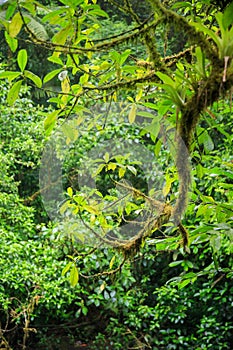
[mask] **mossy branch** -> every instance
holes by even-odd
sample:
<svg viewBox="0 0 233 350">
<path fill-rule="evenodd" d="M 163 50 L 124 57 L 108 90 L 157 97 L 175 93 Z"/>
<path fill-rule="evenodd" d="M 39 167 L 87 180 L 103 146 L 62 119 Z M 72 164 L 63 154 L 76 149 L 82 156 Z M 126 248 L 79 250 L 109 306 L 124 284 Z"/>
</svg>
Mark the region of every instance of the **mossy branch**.
<svg viewBox="0 0 233 350">
<path fill-rule="evenodd" d="M 188 192 L 191 181 L 188 156 L 189 156 L 191 143 L 192 143 L 193 133 L 200 118 L 201 114 L 207 107 L 212 105 L 216 101 L 218 100 L 222 93 L 231 89 L 233 85 L 233 73 L 228 71 L 226 82 L 223 82 L 223 71 L 224 67 L 218 67 L 216 66 L 212 68 L 212 72 L 207 80 L 200 81 L 199 86 L 196 92 L 181 109 L 181 117 L 178 126 L 178 133 L 179 137 L 176 164 L 178 172 L 180 185 L 179 186 L 179 196 L 174 211 L 174 218 L 178 223 L 186 207 L 188 196 Z"/>
<path fill-rule="evenodd" d="M 212 62 L 219 62 L 219 59 L 217 51 L 213 45 L 207 39 L 203 33 L 199 32 L 190 24 L 188 22 L 184 17 L 179 15 L 173 11 L 170 10 L 164 7 L 162 3 L 158 0 L 149 0 L 152 6 L 157 13 L 164 18 L 164 23 L 169 24 L 173 26 L 183 32 L 187 36 L 188 40 L 191 44 L 200 46 L 202 50 L 205 54 L 208 59 Z"/>
</svg>

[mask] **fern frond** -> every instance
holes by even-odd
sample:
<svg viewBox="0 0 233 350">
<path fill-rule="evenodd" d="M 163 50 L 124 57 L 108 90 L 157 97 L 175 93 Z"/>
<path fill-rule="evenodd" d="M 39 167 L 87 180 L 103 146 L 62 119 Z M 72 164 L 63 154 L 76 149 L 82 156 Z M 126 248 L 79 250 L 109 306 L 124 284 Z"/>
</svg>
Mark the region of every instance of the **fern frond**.
<svg viewBox="0 0 233 350">
<path fill-rule="evenodd" d="M 31 15 L 27 14 L 23 14 L 24 18 L 28 19 L 27 20 L 27 26 L 30 31 L 36 38 L 40 40 L 46 41 L 50 38 L 49 37 L 44 25 L 37 19 L 34 19 Z"/>
</svg>

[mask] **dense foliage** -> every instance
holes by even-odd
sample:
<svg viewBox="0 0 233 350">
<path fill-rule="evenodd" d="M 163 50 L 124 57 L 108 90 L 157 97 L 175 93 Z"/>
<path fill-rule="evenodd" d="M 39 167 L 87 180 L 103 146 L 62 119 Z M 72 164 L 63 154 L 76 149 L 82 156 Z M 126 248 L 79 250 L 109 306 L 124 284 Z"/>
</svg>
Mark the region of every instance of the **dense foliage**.
<svg viewBox="0 0 233 350">
<path fill-rule="evenodd" d="M 64 0 L 59 2 L 9 1 L 3 4 L 0 12 L 1 38 L 3 53 L 0 74 L 0 126 L 0 269 L 0 333 L 2 349 L 114 349 L 232 349 L 233 316 L 233 170 L 232 138 L 233 34 L 232 19 L 233 3 L 204 1 L 192 2 L 158 1 L 152 0 L 148 2 Z"/>
</svg>

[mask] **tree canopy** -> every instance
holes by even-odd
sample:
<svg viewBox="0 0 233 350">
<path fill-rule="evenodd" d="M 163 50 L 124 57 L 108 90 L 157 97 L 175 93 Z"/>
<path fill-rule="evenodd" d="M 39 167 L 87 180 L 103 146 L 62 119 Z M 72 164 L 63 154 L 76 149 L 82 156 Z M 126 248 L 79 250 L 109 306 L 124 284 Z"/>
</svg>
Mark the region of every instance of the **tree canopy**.
<svg viewBox="0 0 233 350">
<path fill-rule="evenodd" d="M 25 126 L 31 136 L 22 143 L 25 148 L 25 161 L 16 167 L 14 175 L 20 183 L 19 189 L 23 198 L 22 209 L 27 217 L 27 225 L 31 226 L 32 205 L 39 213 L 36 220 L 47 227 L 45 236 L 50 235 L 49 220 L 54 222 L 53 232 L 70 239 L 60 273 L 64 279 L 68 274 L 71 286 L 81 288 L 80 281 L 94 278 L 112 278 L 131 262 L 137 261 L 137 257 L 146 254 L 157 266 L 163 254 L 166 262 L 176 272 L 169 281 L 172 293 L 192 285 L 204 276 L 211 276 L 213 285 L 223 278 L 232 279 L 232 223 L 233 213 L 232 133 L 233 41 L 233 2 L 197 1 L 182 2 L 149 0 L 141 3 L 128 0 L 117 1 L 69 0 L 45 2 L 11 0 L 1 4 L 0 23 L 5 42 L 0 74 L 4 91 L 3 100 Z M 10 180 L 13 164 L 5 154 L 12 153 L 17 164 L 17 139 L 10 140 L 7 124 L 2 120 L 3 155 L 6 163 L 3 172 L 15 202 L 19 201 L 16 188 Z M 17 116 L 22 104 L 37 113 L 22 96 L 27 92 L 44 106 L 38 107 L 38 119 L 31 120 L 40 135 L 29 129 L 30 120 Z M 23 180 L 22 169 L 37 164 L 40 153 L 39 184 L 27 187 L 29 175 Z M 106 292 L 109 299 L 113 291 L 101 281 L 99 294 Z M 4 226 L 8 230 L 11 222 L 3 209 Z M 158 289 L 158 299 L 163 305 L 164 290 Z M 104 264 L 93 263 L 98 255 L 103 258 Z M 87 311 L 81 300 L 79 305 L 84 315 Z M 47 213 L 41 210 L 41 199 Z M 42 118 L 44 125 L 44 136 L 41 130 Z M 38 139 L 40 146 L 34 144 L 33 139 Z M 21 130 L 18 122 L 13 126 Z M 24 224 L 20 229 L 24 236 Z M 86 268 L 89 263 L 92 269 Z"/>
</svg>

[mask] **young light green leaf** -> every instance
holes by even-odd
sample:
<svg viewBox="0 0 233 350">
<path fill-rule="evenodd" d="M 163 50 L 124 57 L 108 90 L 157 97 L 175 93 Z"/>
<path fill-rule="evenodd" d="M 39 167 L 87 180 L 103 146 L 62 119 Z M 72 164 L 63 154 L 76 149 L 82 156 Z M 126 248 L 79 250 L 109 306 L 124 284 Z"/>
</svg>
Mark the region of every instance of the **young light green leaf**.
<svg viewBox="0 0 233 350">
<path fill-rule="evenodd" d="M 114 255 L 111 260 L 109 264 L 109 268 L 112 269 L 113 266 L 116 258 L 116 256 Z"/>
<path fill-rule="evenodd" d="M 154 136 L 155 140 L 156 139 L 159 133 L 161 127 L 160 123 L 156 122 L 152 123 L 146 126 L 144 129 L 145 130 L 150 133 L 150 134 Z"/>
<path fill-rule="evenodd" d="M 48 57 L 48 61 L 50 61 L 54 63 L 58 64 L 62 66 L 64 66 L 63 62 L 62 61 L 59 57 L 59 52 L 57 52 L 55 51 L 52 56 Z"/>
<path fill-rule="evenodd" d="M 74 264 L 70 272 L 70 283 L 72 287 L 75 287 L 77 285 L 79 278 L 79 274 L 78 269 Z"/>
<path fill-rule="evenodd" d="M 51 80 L 52 79 L 59 74 L 62 70 L 62 68 L 58 69 L 52 71 L 47 74 L 46 75 L 43 80 L 43 82 L 44 84 Z"/>
<path fill-rule="evenodd" d="M 85 241 L 85 235 L 83 233 L 75 232 L 72 234 L 76 237 L 75 238 L 81 241 L 81 243 L 84 243 Z M 77 207 L 76 212 L 78 208 L 79 207 Z"/>
<path fill-rule="evenodd" d="M 198 72 L 202 77 L 206 77 L 205 66 L 205 61 L 203 53 L 200 47 L 197 47 L 195 51 L 195 55 L 197 60 L 196 67 L 196 68 Z"/>
<path fill-rule="evenodd" d="M 9 24 L 9 35 L 13 38 L 15 38 L 20 31 L 22 27 L 23 23 L 21 16 L 19 12 L 17 12 L 13 17 L 10 23 Z"/>
<path fill-rule="evenodd" d="M 47 115 L 47 117 L 44 122 L 44 124 L 45 132 L 46 136 L 50 135 L 50 134 L 52 131 L 57 119 L 58 111 L 56 110 Z"/>
<path fill-rule="evenodd" d="M 185 103 L 184 102 L 181 97 L 177 91 L 177 88 L 174 87 L 170 85 L 164 84 L 162 87 L 168 92 L 169 96 L 174 103 L 179 107 L 183 107 L 181 106 Z"/>
<path fill-rule="evenodd" d="M 109 160 L 110 157 L 108 152 L 106 152 L 103 158 L 106 164 L 107 162 L 108 164 Z"/>
<path fill-rule="evenodd" d="M 169 76 L 168 75 L 161 72 L 156 72 L 156 74 L 163 82 L 163 83 L 173 86 L 175 86 L 175 81 Z"/>
<path fill-rule="evenodd" d="M 13 105 L 17 99 L 18 97 L 19 92 L 22 84 L 22 80 L 20 80 L 16 82 L 11 88 L 8 93 L 7 100 L 7 101 L 9 105 Z"/>
<path fill-rule="evenodd" d="M 52 41 L 52 42 L 57 44 L 64 45 L 66 41 L 68 36 L 72 35 L 72 30 L 73 28 L 71 24 L 68 25 L 62 29 L 53 36 Z"/>
<path fill-rule="evenodd" d="M 126 169 L 125 167 L 120 167 L 118 173 L 119 177 L 121 178 L 125 175 Z"/>
<path fill-rule="evenodd" d="M 174 267 L 182 264 L 183 262 L 183 260 L 176 260 L 178 261 L 174 261 L 169 264 L 169 267 Z"/>
<path fill-rule="evenodd" d="M 162 190 L 164 198 L 165 197 L 166 197 L 170 191 L 172 182 L 172 179 L 168 178 L 167 180 L 166 178 L 166 182 Z"/>
<path fill-rule="evenodd" d="M 66 136 L 70 143 L 70 141 L 75 141 L 78 137 L 78 131 L 75 127 L 68 125 L 70 124 L 65 124 L 62 126 L 62 130 L 65 136 Z"/>
<path fill-rule="evenodd" d="M 27 51 L 24 49 L 23 49 L 18 52 L 17 61 L 19 67 L 22 73 L 23 71 L 24 73 L 24 70 L 26 66 L 28 57 L 27 56 Z"/>
<path fill-rule="evenodd" d="M 7 32 L 6 30 L 4 33 L 6 41 L 10 48 L 12 52 L 15 52 L 18 46 L 18 40 L 10 36 Z"/>
<path fill-rule="evenodd" d="M 137 109 L 137 105 L 134 103 L 133 103 L 130 110 L 128 117 L 128 119 L 130 124 L 134 123 L 136 117 Z"/>
<path fill-rule="evenodd" d="M 184 279 L 186 280 L 182 280 L 178 285 L 178 289 L 182 289 L 183 288 L 191 282 L 192 282 L 191 279 Z"/>
<path fill-rule="evenodd" d="M 120 60 L 120 64 L 123 65 L 123 64 L 126 60 L 130 54 L 131 52 L 131 50 L 129 49 L 125 50 L 121 55 Z"/>
<path fill-rule="evenodd" d="M 33 81 L 34 84 L 39 88 L 43 87 L 42 86 L 42 82 L 40 78 L 40 77 L 29 71 L 25 70 L 24 72 L 24 76 L 32 81 Z"/>
<path fill-rule="evenodd" d="M 73 191 L 72 187 L 68 187 L 67 190 L 67 192 L 70 198 L 71 197 L 73 196 Z"/>
<path fill-rule="evenodd" d="M 130 171 L 136 176 L 137 172 L 136 168 L 130 165 L 127 165 L 127 169 Z"/>
<path fill-rule="evenodd" d="M 67 202 L 63 203 L 59 210 L 60 214 L 63 215 L 69 207 L 69 201 L 65 201 Z"/>
<path fill-rule="evenodd" d="M 21 72 L 6 71 L 2 71 L 1 73 L 0 71 L 0 79 L 8 79 L 8 81 L 12 81 L 13 80 L 22 74 L 21 73 Z"/>
<path fill-rule="evenodd" d="M 109 16 L 107 13 L 99 8 L 96 8 L 96 9 L 89 11 L 88 14 L 90 16 L 95 16 L 93 17 L 98 16 L 99 16 L 108 18 Z"/>
<path fill-rule="evenodd" d="M 64 276 L 69 270 L 73 263 L 74 262 L 70 262 L 63 268 L 62 272 L 62 276 Z"/>
</svg>

